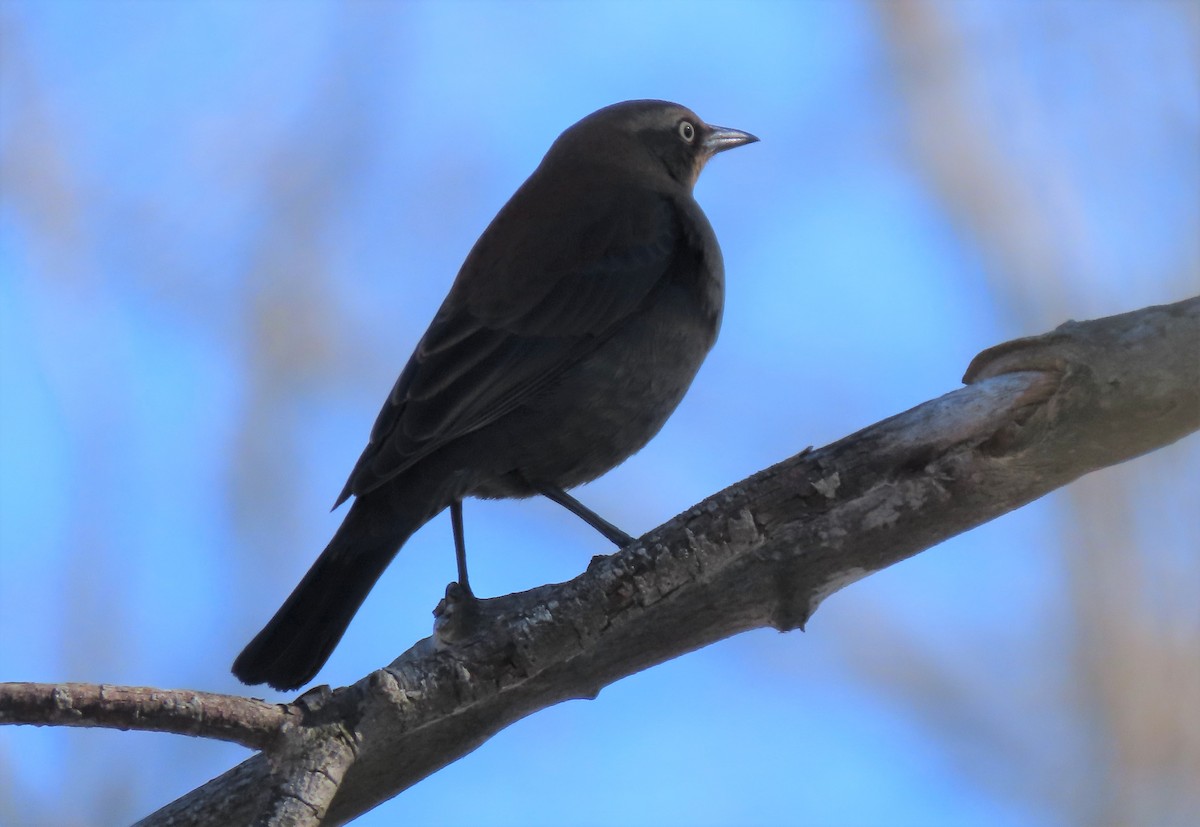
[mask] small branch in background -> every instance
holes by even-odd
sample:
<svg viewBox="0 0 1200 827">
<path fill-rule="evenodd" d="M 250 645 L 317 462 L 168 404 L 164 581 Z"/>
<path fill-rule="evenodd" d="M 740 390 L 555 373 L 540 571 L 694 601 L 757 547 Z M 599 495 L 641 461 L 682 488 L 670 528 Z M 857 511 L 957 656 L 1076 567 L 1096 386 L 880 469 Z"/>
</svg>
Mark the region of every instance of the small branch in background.
<svg viewBox="0 0 1200 827">
<path fill-rule="evenodd" d="M 273 745 L 289 716 L 287 708 L 255 699 L 189 690 L 165 690 L 153 688 L 76 683 L 50 684 L 49 683 L 0 683 L 0 724 L 53 725 L 161 732 L 197 736 L 232 742 L 254 749 L 264 749 Z"/>
</svg>

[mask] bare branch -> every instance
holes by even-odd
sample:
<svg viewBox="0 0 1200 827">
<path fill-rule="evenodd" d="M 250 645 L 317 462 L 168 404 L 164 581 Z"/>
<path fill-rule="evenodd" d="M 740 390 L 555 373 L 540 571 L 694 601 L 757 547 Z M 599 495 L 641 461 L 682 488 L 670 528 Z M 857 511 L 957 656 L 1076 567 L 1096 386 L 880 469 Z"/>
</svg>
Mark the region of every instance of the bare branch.
<svg viewBox="0 0 1200 827">
<path fill-rule="evenodd" d="M 289 727 L 283 745 L 270 757 L 274 768 L 271 779 L 274 783 L 269 797 L 253 824 L 263 827 L 286 825 L 293 827 L 320 827 L 347 771 L 358 756 L 353 735 L 339 722 L 334 720 L 312 727 Z M 297 705 L 307 706 L 303 697 Z"/>
<path fill-rule="evenodd" d="M 0 682 L 0 724 L 54 725 L 162 732 L 198 736 L 233 742 L 255 749 L 268 748 L 273 744 L 287 718 L 287 708 L 256 699 L 190 690 L 163 690 L 154 688 L 75 683 L 52 684 Z"/>
<path fill-rule="evenodd" d="M 340 782 L 323 824 L 342 824 L 467 753 L 515 720 L 568 698 L 590 698 L 617 679 L 741 631 L 768 625 L 783 630 L 801 627 L 823 599 L 851 582 L 1042 496 L 1090 471 L 1126 460 L 1180 439 L 1200 426 L 1200 298 L 1084 323 L 1067 323 L 1052 333 L 999 346 L 977 356 L 966 377 L 972 384 L 815 451 L 806 451 L 709 498 L 615 555 L 595 558 L 585 573 L 571 581 L 485 601 L 473 634 L 437 635 L 419 642 L 392 664 L 341 690 L 309 692 L 287 709 L 295 714 L 269 758 L 260 754 L 143 820 L 142 825 L 220 825 L 266 823 L 296 802 L 308 802 L 308 824 Z M 313 793 L 314 775 L 324 772 L 328 783 Z M 329 749 L 329 765 L 311 756 Z"/>
</svg>

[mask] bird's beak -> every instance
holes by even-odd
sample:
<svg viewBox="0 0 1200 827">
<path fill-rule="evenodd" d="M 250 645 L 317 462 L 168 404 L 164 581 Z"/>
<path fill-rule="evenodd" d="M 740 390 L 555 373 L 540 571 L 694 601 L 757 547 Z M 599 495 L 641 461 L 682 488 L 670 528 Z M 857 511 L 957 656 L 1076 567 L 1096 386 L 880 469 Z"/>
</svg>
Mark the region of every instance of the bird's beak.
<svg viewBox="0 0 1200 827">
<path fill-rule="evenodd" d="M 734 129 L 709 125 L 710 132 L 703 138 L 701 146 L 711 155 L 733 148 L 758 141 L 757 137 L 749 133 Z"/>
</svg>

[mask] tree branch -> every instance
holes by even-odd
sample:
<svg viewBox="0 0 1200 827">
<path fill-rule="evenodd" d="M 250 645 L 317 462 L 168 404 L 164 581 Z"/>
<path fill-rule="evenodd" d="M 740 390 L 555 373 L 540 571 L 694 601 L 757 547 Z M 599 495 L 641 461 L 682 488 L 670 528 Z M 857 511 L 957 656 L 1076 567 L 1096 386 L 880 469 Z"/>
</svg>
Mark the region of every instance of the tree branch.
<svg viewBox="0 0 1200 827">
<path fill-rule="evenodd" d="M 255 749 L 271 748 L 286 719 L 288 708 L 256 699 L 189 690 L 165 690 L 153 688 L 76 683 L 50 684 L 13 682 L 0 684 L 0 724 L 53 725 L 163 732 L 204 737 L 233 742 Z"/>
<path fill-rule="evenodd" d="M 469 752 L 502 728 L 537 710 L 570 698 L 589 698 L 620 678 L 739 632 L 764 626 L 785 630 L 802 627 L 823 599 L 851 582 L 1018 507 L 1097 468 L 1115 464 L 1175 441 L 1200 427 L 1200 310 L 1199 298 L 1084 323 L 1067 323 L 1051 333 L 994 347 L 974 359 L 962 388 L 816 451 L 807 451 L 720 492 L 614 555 L 594 558 L 585 573 L 570 581 L 482 602 L 482 614 L 466 627 L 453 616 L 459 605 L 449 593 L 439 628 L 387 667 L 346 688 L 309 692 L 291 706 L 270 757 L 256 756 L 145 819 L 143 825 L 246 825 L 278 804 L 313 765 L 285 757 L 311 755 L 315 744 L 334 750 L 324 795 L 339 787 L 322 824 L 342 824 Z"/>
</svg>

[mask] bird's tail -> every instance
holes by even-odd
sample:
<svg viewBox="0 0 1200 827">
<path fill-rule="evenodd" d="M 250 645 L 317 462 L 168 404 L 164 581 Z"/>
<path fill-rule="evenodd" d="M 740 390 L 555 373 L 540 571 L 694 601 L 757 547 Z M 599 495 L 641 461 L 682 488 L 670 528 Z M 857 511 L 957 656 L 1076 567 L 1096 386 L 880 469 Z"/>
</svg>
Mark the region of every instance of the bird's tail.
<svg viewBox="0 0 1200 827">
<path fill-rule="evenodd" d="M 327 660 L 372 587 L 406 540 L 441 508 L 420 507 L 413 503 L 397 503 L 399 492 L 396 487 L 387 486 L 356 500 L 332 540 L 275 615 L 236 658 L 231 672 L 245 684 L 265 683 L 279 690 L 294 690 L 310 681 Z"/>
</svg>

